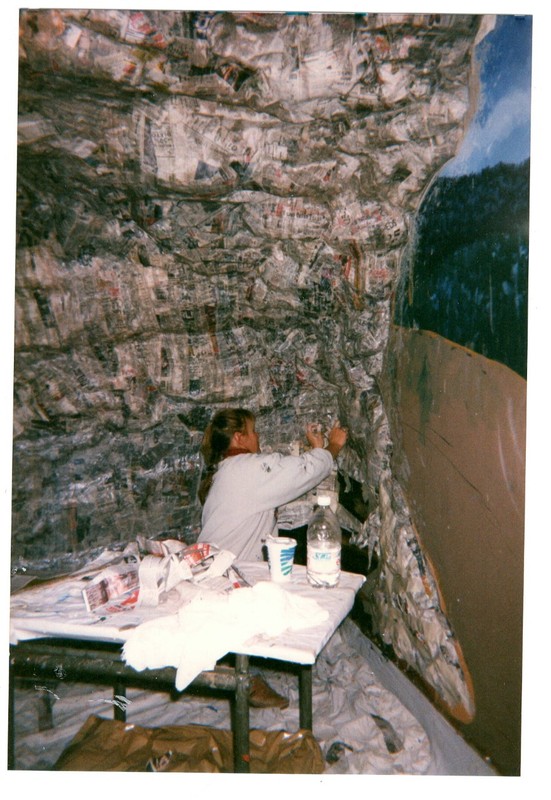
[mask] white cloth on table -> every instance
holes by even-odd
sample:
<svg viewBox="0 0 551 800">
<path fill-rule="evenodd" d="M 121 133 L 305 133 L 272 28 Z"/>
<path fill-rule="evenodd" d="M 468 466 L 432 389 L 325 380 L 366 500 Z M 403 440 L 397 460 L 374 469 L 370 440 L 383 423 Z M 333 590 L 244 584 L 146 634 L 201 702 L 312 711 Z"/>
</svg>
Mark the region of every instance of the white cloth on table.
<svg viewBox="0 0 551 800">
<path fill-rule="evenodd" d="M 260 633 L 269 637 L 277 636 L 288 630 L 300 630 L 321 624 L 328 619 L 329 613 L 314 600 L 287 591 L 281 586 L 269 581 L 261 581 L 254 586 L 236 589 L 228 593 L 220 593 L 200 587 L 186 587 L 191 599 L 176 613 L 143 623 L 130 634 L 123 647 L 124 661 L 137 670 L 161 668 L 169 666 L 177 668 L 175 688 L 181 692 L 204 670 L 213 669 L 217 661 L 229 652 L 240 652 L 248 640 Z"/>
</svg>

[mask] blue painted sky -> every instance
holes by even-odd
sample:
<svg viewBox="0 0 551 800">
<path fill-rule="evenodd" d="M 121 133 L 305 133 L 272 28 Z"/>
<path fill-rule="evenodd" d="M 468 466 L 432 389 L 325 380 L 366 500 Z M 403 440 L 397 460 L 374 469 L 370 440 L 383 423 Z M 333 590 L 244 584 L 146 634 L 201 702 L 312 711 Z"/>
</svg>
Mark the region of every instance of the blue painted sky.
<svg viewBox="0 0 551 800">
<path fill-rule="evenodd" d="M 498 162 L 517 163 L 524 161 L 530 154 L 531 64 L 532 16 L 499 15 L 494 29 L 478 45 L 476 54 L 481 66 L 481 91 L 478 110 L 455 159 L 448 163 L 441 174 L 449 176 L 475 173 Z"/>
</svg>

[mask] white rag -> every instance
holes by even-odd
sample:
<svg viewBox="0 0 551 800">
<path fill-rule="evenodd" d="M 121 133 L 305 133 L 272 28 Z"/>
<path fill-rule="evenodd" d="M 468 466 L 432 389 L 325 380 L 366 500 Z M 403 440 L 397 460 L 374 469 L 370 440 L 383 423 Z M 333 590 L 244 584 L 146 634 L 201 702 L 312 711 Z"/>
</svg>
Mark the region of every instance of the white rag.
<svg viewBox="0 0 551 800">
<path fill-rule="evenodd" d="M 287 630 L 298 630 L 315 626 L 326 621 L 329 615 L 315 600 L 292 594 L 279 585 L 269 581 L 262 581 L 250 588 L 240 588 L 228 593 L 219 593 L 200 587 L 193 587 L 194 595 L 177 613 L 144 622 L 131 633 L 123 648 L 124 661 L 137 670 L 160 668 L 170 666 L 177 668 L 175 688 L 181 692 L 204 670 L 213 669 L 217 661 L 229 652 L 240 652 L 248 640 L 260 633 L 274 638 Z"/>
</svg>

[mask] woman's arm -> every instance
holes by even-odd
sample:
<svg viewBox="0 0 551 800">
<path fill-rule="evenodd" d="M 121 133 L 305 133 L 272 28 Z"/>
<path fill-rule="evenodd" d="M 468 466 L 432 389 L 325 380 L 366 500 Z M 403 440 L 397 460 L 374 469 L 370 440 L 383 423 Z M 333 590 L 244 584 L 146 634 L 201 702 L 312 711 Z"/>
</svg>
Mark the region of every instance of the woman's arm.
<svg viewBox="0 0 551 800">
<path fill-rule="evenodd" d="M 333 461 L 347 441 L 347 431 L 337 423 L 328 434 L 328 445 L 324 448 L 324 437 L 315 424 L 307 426 L 306 436 L 313 449 L 298 456 L 284 456 L 278 453 L 272 454 L 256 462 L 259 471 L 249 485 L 255 486 L 253 503 L 257 502 L 261 508 L 277 507 L 292 501 L 314 488 L 329 475 L 333 467 Z"/>
</svg>

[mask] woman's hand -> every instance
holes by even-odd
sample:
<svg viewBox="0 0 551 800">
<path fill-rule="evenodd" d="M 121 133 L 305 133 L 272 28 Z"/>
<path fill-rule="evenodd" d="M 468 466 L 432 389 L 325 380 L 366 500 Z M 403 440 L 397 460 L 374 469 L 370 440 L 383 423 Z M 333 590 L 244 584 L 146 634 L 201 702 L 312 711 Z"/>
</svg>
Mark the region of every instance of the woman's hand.
<svg viewBox="0 0 551 800">
<path fill-rule="evenodd" d="M 335 458 L 346 443 L 348 434 L 346 429 L 341 427 L 337 421 L 328 435 L 328 443 L 326 448 L 332 455 Z M 311 423 L 307 426 L 306 435 L 309 444 L 314 448 L 324 448 L 324 437 L 319 424 L 315 423 Z"/>
<path fill-rule="evenodd" d="M 337 421 L 331 430 L 328 435 L 328 444 L 326 449 L 336 458 L 342 448 L 346 443 L 348 435 L 347 429 L 341 427 L 339 422 Z"/>
<path fill-rule="evenodd" d="M 308 423 L 306 430 L 306 437 L 309 443 L 312 448 L 324 448 L 324 437 L 319 424 L 317 423 Z"/>
</svg>

